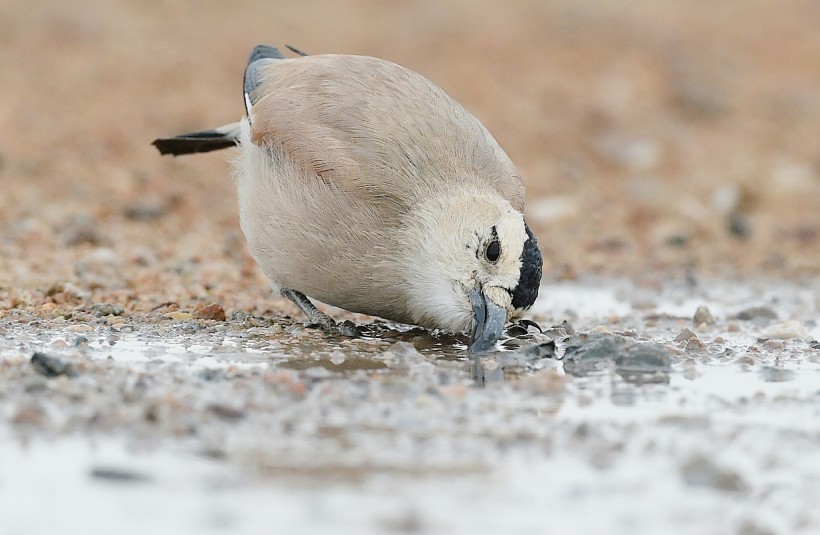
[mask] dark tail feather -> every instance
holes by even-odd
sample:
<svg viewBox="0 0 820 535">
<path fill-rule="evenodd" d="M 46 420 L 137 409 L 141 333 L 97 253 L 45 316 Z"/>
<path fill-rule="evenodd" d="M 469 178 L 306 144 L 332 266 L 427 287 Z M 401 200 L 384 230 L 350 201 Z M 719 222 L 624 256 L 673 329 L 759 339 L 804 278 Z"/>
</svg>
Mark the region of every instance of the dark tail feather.
<svg viewBox="0 0 820 535">
<path fill-rule="evenodd" d="M 308 56 L 308 54 L 297 48 L 287 44 L 284 46 L 294 53 L 300 56 Z"/>
<path fill-rule="evenodd" d="M 215 129 L 183 134 L 169 138 L 159 138 L 152 143 L 162 155 L 170 154 L 175 156 L 187 154 L 210 152 L 232 147 L 239 143 L 239 122 Z"/>
</svg>

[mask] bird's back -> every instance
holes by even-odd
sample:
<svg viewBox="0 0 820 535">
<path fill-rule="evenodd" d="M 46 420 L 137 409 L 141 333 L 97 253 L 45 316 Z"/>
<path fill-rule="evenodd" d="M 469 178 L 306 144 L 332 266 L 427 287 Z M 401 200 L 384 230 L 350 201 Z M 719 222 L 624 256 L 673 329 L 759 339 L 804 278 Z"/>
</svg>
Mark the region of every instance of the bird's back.
<svg viewBox="0 0 820 535">
<path fill-rule="evenodd" d="M 400 210 L 444 189 L 466 186 L 481 191 L 494 191 L 509 201 L 516 210 L 523 211 L 523 185 L 513 164 L 481 123 L 439 88 L 420 75 L 388 61 L 362 56 L 318 55 L 298 58 L 266 61 L 255 72 L 258 82 L 249 97 L 254 102 L 251 115 L 251 141 L 257 145 L 282 151 L 317 177 L 339 189 L 373 197 Z"/>
</svg>

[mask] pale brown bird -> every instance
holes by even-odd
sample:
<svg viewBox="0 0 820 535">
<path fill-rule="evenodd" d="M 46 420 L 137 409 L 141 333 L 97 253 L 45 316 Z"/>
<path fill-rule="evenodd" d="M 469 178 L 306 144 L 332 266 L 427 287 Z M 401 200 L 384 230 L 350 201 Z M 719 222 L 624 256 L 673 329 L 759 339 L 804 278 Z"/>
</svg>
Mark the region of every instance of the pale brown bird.
<svg viewBox="0 0 820 535">
<path fill-rule="evenodd" d="M 241 151 L 235 165 L 240 221 L 251 253 L 276 290 L 296 303 L 311 321 L 329 330 L 351 330 L 349 322 L 339 325 L 313 305 L 307 296 L 340 308 L 433 329 L 460 332 L 472 330 L 470 351 L 479 352 L 494 348 L 506 322 L 534 304 L 540 282 L 543 261 L 534 236 L 523 219 L 524 186 L 514 165 L 483 125 L 435 84 L 418 74 L 393 63 L 370 57 L 346 55 L 320 55 L 285 58 L 275 47 L 257 46 L 250 56 L 244 78 L 245 117 L 239 122 L 221 128 L 154 141 L 161 154 L 205 152 L 237 145 Z"/>
</svg>

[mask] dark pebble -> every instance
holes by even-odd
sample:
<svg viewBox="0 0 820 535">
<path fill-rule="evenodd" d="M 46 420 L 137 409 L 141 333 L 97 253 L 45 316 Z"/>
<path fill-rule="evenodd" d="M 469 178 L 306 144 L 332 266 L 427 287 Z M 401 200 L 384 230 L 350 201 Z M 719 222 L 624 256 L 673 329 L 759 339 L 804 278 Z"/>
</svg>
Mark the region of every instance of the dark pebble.
<svg viewBox="0 0 820 535">
<path fill-rule="evenodd" d="M 207 406 L 206 410 L 223 419 L 229 421 L 237 421 L 245 417 L 244 411 L 219 403 L 213 403 Z"/>
<path fill-rule="evenodd" d="M 55 357 L 50 356 L 40 352 L 35 352 L 30 361 L 36 372 L 46 377 L 53 378 L 61 375 L 65 375 L 70 377 L 77 375 L 76 369 L 73 365 Z"/>
<path fill-rule="evenodd" d="M 93 478 L 112 482 L 123 483 L 127 483 L 146 482 L 150 480 L 148 476 L 131 470 L 111 467 L 94 467 L 89 475 Z"/>
<path fill-rule="evenodd" d="M 668 382 L 671 367 L 669 354 L 664 346 L 656 344 L 643 344 L 632 342 L 619 335 L 597 334 L 590 336 L 581 336 L 573 338 L 568 344 L 564 357 L 564 368 L 567 373 L 578 376 L 582 376 L 612 368 L 628 382 L 638 384 L 650 382 Z"/>
<path fill-rule="evenodd" d="M 740 311 L 736 314 L 735 319 L 746 321 L 761 321 L 767 322 L 778 319 L 777 313 L 769 307 L 759 306 L 757 307 L 750 307 Z"/>
<path fill-rule="evenodd" d="M 348 320 L 346 320 L 336 325 L 340 334 L 346 337 L 355 338 L 361 338 L 361 333 L 355 324 Z"/>
<path fill-rule="evenodd" d="M 738 212 L 734 212 L 728 217 L 727 227 L 731 235 L 741 239 L 746 239 L 751 235 L 752 229 L 748 217 L 742 213 Z"/>
</svg>

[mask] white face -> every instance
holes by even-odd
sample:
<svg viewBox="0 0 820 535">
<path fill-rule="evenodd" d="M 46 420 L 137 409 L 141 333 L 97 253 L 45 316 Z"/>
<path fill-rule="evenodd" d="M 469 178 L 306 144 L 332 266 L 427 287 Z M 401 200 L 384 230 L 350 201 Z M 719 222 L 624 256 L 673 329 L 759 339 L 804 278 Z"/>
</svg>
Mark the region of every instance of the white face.
<svg viewBox="0 0 820 535">
<path fill-rule="evenodd" d="M 527 236 L 522 215 L 501 197 L 456 197 L 445 202 L 425 207 L 410 234 L 423 237 L 421 243 L 415 243 L 410 257 L 406 282 L 416 323 L 429 328 L 439 328 L 456 332 L 469 330 L 473 322 L 473 312 L 468 292 L 472 290 L 480 290 L 494 303 L 512 312 L 512 292 L 519 281 L 521 265 L 520 259 Z"/>
</svg>

